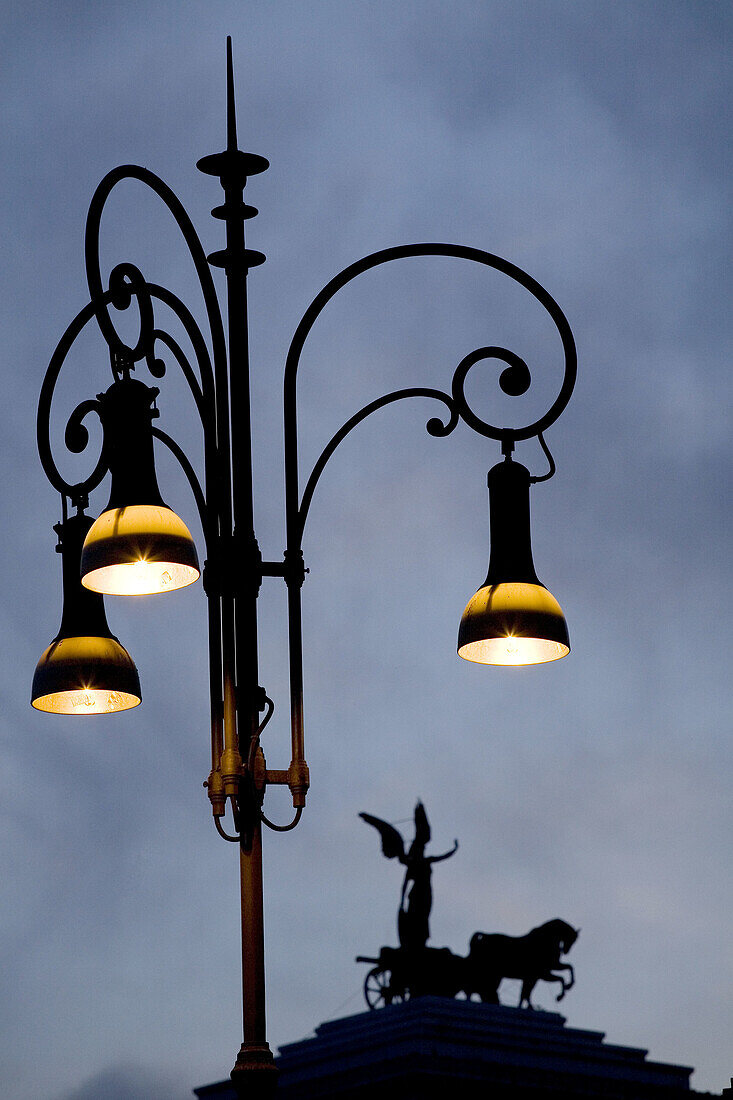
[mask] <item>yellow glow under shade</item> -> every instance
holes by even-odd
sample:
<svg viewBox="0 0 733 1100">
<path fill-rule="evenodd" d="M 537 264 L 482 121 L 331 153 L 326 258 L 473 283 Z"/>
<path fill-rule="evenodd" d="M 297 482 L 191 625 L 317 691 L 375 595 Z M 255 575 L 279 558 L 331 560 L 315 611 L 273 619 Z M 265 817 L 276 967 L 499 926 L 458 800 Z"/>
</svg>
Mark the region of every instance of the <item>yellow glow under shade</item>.
<svg viewBox="0 0 733 1100">
<path fill-rule="evenodd" d="M 105 511 L 95 522 L 87 534 L 82 553 L 82 584 L 93 591 L 116 595 L 144 595 L 176 590 L 195 582 L 200 574 L 195 546 L 188 528 L 174 512 L 165 506 L 134 505 Z"/>
<path fill-rule="evenodd" d="M 488 639 L 468 644 L 459 651 L 459 655 L 465 659 L 479 663 L 509 666 L 518 666 L 549 662 L 564 657 L 569 651 L 569 647 L 560 643 L 537 638 L 520 638 L 509 636 L 504 638 Z"/>
<path fill-rule="evenodd" d="M 195 582 L 200 572 L 189 567 L 170 562 L 154 562 L 139 560 L 134 562 L 110 565 L 95 570 L 84 577 L 83 582 L 91 590 L 106 594 L 117 595 L 143 595 L 175 590 Z"/>
<path fill-rule="evenodd" d="M 35 709 L 56 714 L 85 715 L 113 713 L 133 708 L 141 702 L 138 676 L 134 663 L 124 647 L 112 637 L 79 636 L 63 638 L 54 642 L 45 650 L 38 663 L 33 684 L 32 705 Z"/>
<path fill-rule="evenodd" d="M 73 716 L 113 713 L 130 709 L 140 704 L 141 700 L 130 694 L 99 689 L 81 689 L 77 690 L 53 693 L 32 701 L 32 705 L 37 709 L 49 713 L 75 715 Z"/>
</svg>

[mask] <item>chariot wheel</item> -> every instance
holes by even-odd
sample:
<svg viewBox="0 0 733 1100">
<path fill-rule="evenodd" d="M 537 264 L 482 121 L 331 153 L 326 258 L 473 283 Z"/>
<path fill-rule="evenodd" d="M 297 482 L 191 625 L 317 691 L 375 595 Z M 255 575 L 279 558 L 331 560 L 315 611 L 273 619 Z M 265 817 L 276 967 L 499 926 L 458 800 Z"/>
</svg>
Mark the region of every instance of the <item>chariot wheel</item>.
<svg viewBox="0 0 733 1100">
<path fill-rule="evenodd" d="M 396 990 L 392 988 L 391 979 L 388 972 L 377 966 L 367 973 L 364 983 L 364 993 L 365 999 L 370 1009 L 375 1009 L 392 1004 L 401 1003 L 409 999 L 409 992 L 404 989 Z"/>
</svg>

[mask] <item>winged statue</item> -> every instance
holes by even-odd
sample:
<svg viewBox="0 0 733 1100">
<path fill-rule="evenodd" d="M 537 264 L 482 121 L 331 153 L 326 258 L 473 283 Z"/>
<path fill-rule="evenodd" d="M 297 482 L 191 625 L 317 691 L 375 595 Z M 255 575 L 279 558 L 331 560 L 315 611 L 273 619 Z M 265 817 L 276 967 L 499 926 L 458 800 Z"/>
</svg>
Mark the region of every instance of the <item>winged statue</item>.
<svg viewBox="0 0 733 1100">
<path fill-rule="evenodd" d="M 383 855 L 389 859 L 396 858 L 405 868 L 397 921 L 399 945 L 409 951 L 424 949 L 430 936 L 429 921 L 432 904 L 431 878 L 433 865 L 452 856 L 458 848 L 458 840 L 454 841 L 453 847 L 441 855 L 425 856 L 425 849 L 431 838 L 431 831 L 423 803 L 418 799 L 414 813 L 415 837 L 407 851 L 401 833 L 391 824 L 367 813 L 358 814 L 364 821 L 376 828 L 381 837 Z"/>
</svg>

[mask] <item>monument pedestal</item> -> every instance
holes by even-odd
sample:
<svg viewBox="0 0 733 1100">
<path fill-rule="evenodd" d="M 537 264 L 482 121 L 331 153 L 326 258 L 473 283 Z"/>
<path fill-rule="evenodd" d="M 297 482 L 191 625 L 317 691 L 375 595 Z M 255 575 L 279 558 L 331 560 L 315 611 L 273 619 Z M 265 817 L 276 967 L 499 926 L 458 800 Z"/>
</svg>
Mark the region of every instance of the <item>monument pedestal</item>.
<svg viewBox="0 0 733 1100">
<path fill-rule="evenodd" d="M 606 1100 L 688 1100 L 697 1095 L 688 1088 L 691 1068 L 648 1061 L 646 1050 L 609 1044 L 601 1032 L 569 1028 L 560 1014 L 427 996 L 319 1025 L 315 1037 L 282 1046 L 277 1062 L 280 1072 L 278 1097 L 287 1100 L 423 1100 L 443 1094 L 451 1100 L 509 1100 L 602 1097 Z M 234 1096 L 229 1081 L 194 1089 L 200 1100 L 228 1100 Z"/>
</svg>

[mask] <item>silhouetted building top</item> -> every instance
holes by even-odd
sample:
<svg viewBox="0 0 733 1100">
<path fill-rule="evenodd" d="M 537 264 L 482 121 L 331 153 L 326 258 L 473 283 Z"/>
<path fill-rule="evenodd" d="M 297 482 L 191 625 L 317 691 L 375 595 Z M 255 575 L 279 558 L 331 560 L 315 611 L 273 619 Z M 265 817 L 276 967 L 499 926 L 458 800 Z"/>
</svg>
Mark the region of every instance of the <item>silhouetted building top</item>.
<svg viewBox="0 0 733 1100">
<path fill-rule="evenodd" d="M 561 1014 L 427 996 L 319 1025 L 315 1037 L 282 1046 L 277 1063 L 280 1069 L 279 1096 L 284 1100 L 375 1100 L 424 1100 L 441 1088 L 454 1100 L 506 1100 L 518 1098 L 603 1098 L 607 1100 L 685 1100 L 702 1095 L 689 1089 L 691 1068 L 649 1061 L 645 1050 L 609 1044 L 601 1032 L 569 1028 Z M 235 1100 L 232 1087 L 227 1080 L 193 1090 L 200 1100 Z"/>
</svg>

